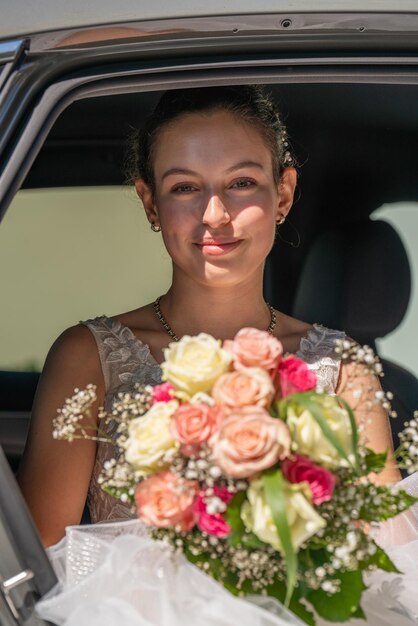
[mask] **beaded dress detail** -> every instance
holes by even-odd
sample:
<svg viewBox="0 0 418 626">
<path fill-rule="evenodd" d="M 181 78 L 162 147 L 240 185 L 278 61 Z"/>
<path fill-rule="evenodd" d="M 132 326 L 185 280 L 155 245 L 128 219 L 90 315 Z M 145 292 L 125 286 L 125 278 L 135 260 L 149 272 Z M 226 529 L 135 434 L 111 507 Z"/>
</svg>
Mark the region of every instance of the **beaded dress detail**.
<svg viewBox="0 0 418 626">
<path fill-rule="evenodd" d="M 136 383 L 155 385 L 161 383 L 161 368 L 151 354 L 148 346 L 140 341 L 129 328 L 123 325 L 118 321 L 104 316 L 81 322 L 88 327 L 95 337 L 101 362 L 105 384 L 105 395 L 104 408 L 109 412 L 118 393 L 132 391 Z M 340 357 L 335 351 L 335 340 L 345 338 L 345 333 L 316 325 L 302 338 L 297 356 L 304 359 L 317 376 L 318 389 L 334 394 L 337 385 L 340 368 Z M 125 505 L 102 490 L 98 482 L 98 478 L 105 462 L 116 456 L 116 449 L 110 444 L 98 442 L 95 463 L 89 489 L 88 501 L 92 522 L 127 519 L 135 516 L 130 506 Z M 102 424 L 101 429 L 111 436 L 115 433 L 116 424 L 112 422 L 106 425 Z"/>
</svg>

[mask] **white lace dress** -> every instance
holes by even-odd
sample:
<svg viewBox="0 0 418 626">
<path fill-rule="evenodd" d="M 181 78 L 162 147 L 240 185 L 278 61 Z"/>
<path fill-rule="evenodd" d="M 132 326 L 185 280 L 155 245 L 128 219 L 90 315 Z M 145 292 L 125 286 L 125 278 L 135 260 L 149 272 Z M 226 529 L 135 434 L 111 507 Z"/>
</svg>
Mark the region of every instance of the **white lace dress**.
<svg viewBox="0 0 418 626">
<path fill-rule="evenodd" d="M 113 446 L 99 444 L 89 496 L 92 519 L 100 524 L 67 528 L 65 539 L 48 551 L 60 584 L 37 605 L 39 616 L 61 626 L 305 626 L 301 621 L 273 599 L 258 597 L 251 601 L 234 597 L 219 584 L 196 568 L 180 554 L 174 554 L 160 543 L 148 538 L 146 528 L 136 519 L 131 519 L 132 511 L 103 492 L 96 481 L 106 459 L 115 455 Z M 367 617 L 367 626 L 411 626 L 418 624 L 418 512 L 416 507 L 384 525 L 379 541 L 405 576 L 375 572 L 367 578 L 368 590 L 363 594 L 362 605 Z M 132 389 L 135 383 L 157 384 L 161 378 L 161 370 L 147 347 L 137 339 L 130 329 L 107 317 L 100 317 L 85 322 L 96 338 L 106 384 L 106 408 L 110 408 L 116 393 Z M 316 325 L 301 341 L 299 354 L 317 374 L 318 386 L 330 393 L 335 391 L 339 375 L 340 361 L 334 350 L 335 339 L 344 337 L 343 333 Z M 414 475 L 402 482 L 402 487 L 418 497 L 418 479 Z M 364 620 L 351 620 L 346 626 L 364 626 Z M 318 626 L 326 626 L 326 622 L 317 619 Z"/>
</svg>

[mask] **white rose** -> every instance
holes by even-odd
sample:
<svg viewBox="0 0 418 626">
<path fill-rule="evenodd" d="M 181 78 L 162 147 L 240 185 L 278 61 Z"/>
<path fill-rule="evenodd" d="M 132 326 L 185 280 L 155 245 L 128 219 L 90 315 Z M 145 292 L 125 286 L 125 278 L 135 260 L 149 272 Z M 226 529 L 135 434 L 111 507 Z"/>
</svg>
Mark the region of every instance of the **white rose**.
<svg viewBox="0 0 418 626">
<path fill-rule="evenodd" d="M 324 435 L 316 420 L 308 410 L 295 403 L 289 403 L 287 411 L 286 422 L 289 428 L 295 448 L 298 454 L 305 455 L 327 467 L 334 468 L 349 465 L 346 461 Z M 330 428 L 350 460 L 354 460 L 353 454 L 352 433 L 350 418 L 346 410 L 339 405 L 337 400 L 331 396 L 318 396 L 315 401 L 319 404 L 323 414 Z"/>
<path fill-rule="evenodd" d="M 133 419 L 129 425 L 129 435 L 125 445 L 125 458 L 132 467 L 143 475 L 147 475 L 167 468 L 172 457 L 176 452 L 179 446 L 178 442 L 174 440 L 170 432 L 170 423 L 172 414 L 177 410 L 179 403 L 175 400 L 167 402 L 157 402 L 143 416 Z"/>
<path fill-rule="evenodd" d="M 165 361 L 161 364 L 163 379 L 171 382 L 177 391 L 183 392 L 189 398 L 200 392 L 209 392 L 217 379 L 222 374 L 229 368 L 232 357 L 227 351 L 221 348 L 221 342 L 204 333 L 194 336 L 185 335 L 179 342 L 170 343 L 168 348 L 164 350 Z"/>
<path fill-rule="evenodd" d="M 295 551 L 309 538 L 326 525 L 325 521 L 315 510 L 309 502 L 310 492 L 309 488 L 305 483 L 291 484 L 285 481 L 284 488 L 285 508 L 293 547 Z M 251 482 L 247 492 L 248 499 L 241 507 L 241 517 L 247 530 L 254 533 L 260 540 L 271 545 L 277 550 L 282 552 L 282 547 L 269 505 L 267 501 L 262 480 L 258 479 Z"/>
</svg>

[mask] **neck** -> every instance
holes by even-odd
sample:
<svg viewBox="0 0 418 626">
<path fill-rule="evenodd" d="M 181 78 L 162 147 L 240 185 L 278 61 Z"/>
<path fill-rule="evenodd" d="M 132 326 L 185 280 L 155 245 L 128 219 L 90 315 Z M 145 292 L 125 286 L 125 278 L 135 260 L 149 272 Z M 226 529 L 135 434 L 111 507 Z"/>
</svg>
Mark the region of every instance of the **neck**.
<svg viewBox="0 0 418 626">
<path fill-rule="evenodd" d="M 162 297 L 160 302 L 161 310 L 167 322 L 178 337 L 188 334 L 194 335 L 204 331 L 222 340 L 233 337 L 242 327 L 254 327 L 266 331 L 271 321 L 271 314 L 264 300 L 260 281 L 256 284 L 245 284 L 222 288 L 209 288 L 205 285 L 188 285 L 174 280 L 168 292 Z"/>
</svg>

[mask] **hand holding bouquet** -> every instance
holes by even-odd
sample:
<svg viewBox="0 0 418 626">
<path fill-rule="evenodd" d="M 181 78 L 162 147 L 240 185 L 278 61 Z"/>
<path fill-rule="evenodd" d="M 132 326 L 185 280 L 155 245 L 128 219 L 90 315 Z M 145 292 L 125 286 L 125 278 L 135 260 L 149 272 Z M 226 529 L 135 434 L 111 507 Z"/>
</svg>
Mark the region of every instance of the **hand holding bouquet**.
<svg viewBox="0 0 418 626">
<path fill-rule="evenodd" d="M 342 398 L 319 392 L 315 375 L 302 360 L 292 355 L 283 356 L 281 343 L 266 332 L 245 328 L 232 340 L 222 343 L 203 333 L 195 337 L 186 336 L 166 349 L 162 366 L 164 384 L 137 388 L 134 393 L 120 394 L 111 415 L 102 418 L 117 421 L 116 458 L 106 464 L 100 480 L 105 491 L 125 502 L 135 504 L 138 517 L 147 525 L 155 538 L 167 542 L 235 594 L 262 594 L 277 597 L 309 624 L 315 623 L 312 608 L 328 621 L 342 621 L 362 616 L 360 601 L 364 589 L 363 572 L 376 568 L 396 572 L 396 568 L 367 530 L 370 525 L 398 514 L 415 502 L 413 497 L 404 492 L 372 484 L 366 475 L 383 470 L 386 454 L 376 454 L 359 443 L 357 425 L 352 410 Z M 81 418 L 95 397 L 92 386 L 70 399 L 55 420 L 55 436 L 70 439 L 80 436 L 101 437 L 80 431 Z M 349 355 L 358 349 L 348 341 L 338 348 Z M 371 367 L 370 354 L 363 349 L 365 367 Z"/>
</svg>

